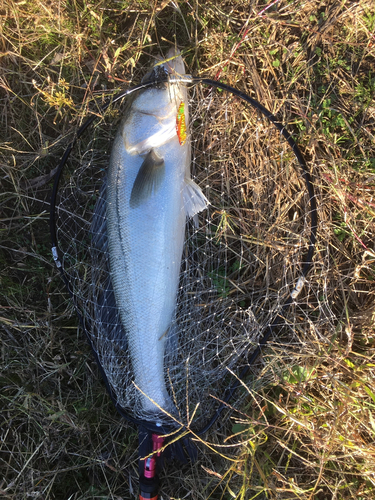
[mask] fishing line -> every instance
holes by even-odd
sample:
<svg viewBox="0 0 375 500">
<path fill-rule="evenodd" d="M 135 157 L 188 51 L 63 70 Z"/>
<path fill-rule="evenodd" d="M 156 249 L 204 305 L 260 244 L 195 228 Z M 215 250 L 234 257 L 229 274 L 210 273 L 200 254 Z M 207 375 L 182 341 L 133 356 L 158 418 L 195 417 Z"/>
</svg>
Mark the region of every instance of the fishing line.
<svg viewBox="0 0 375 500">
<path fill-rule="evenodd" d="M 275 330 L 285 324 L 284 314 L 294 301 L 302 287 L 312 262 L 316 239 L 317 225 L 317 213 L 316 200 L 310 174 L 304 159 L 295 141 L 283 125 L 278 121 L 274 115 L 258 102 L 246 94 L 221 82 L 199 77 L 185 77 L 177 81 L 189 84 L 201 84 L 220 89 L 241 99 L 254 108 L 269 120 L 284 138 L 292 150 L 299 164 L 308 194 L 310 222 L 309 244 L 308 249 L 299 278 L 288 299 L 282 304 L 278 313 L 266 328 L 254 351 L 247 355 L 246 363 L 235 380 L 228 385 L 219 405 L 212 415 L 194 434 L 201 435 L 207 432 L 220 416 L 241 385 L 241 381 L 249 372 L 254 362 L 257 358 Z M 73 140 L 67 148 L 61 160 L 55 177 L 50 206 L 50 228 L 53 257 L 75 306 L 80 322 L 95 358 L 109 395 L 118 412 L 129 421 L 152 432 L 166 433 L 177 430 L 175 426 L 162 424 L 158 425 L 132 415 L 121 406 L 108 378 L 88 330 L 89 325 L 83 316 L 79 305 L 79 301 L 66 273 L 60 254 L 60 250 L 56 230 L 56 203 L 59 185 L 64 167 L 75 144 L 97 117 L 97 115 L 91 115 L 76 132 Z M 110 106 L 122 99 L 140 90 L 162 84 L 167 81 L 161 74 L 159 79 L 145 82 L 120 93 L 105 103 L 101 109 L 102 113 Z M 168 82 L 173 83 L 174 79 L 170 78 Z"/>
</svg>

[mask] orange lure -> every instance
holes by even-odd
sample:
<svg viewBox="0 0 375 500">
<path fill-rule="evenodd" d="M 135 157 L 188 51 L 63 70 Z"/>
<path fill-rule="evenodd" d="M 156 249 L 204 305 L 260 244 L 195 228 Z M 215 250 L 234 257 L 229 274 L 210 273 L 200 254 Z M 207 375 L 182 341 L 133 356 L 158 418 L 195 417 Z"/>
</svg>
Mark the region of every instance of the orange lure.
<svg viewBox="0 0 375 500">
<path fill-rule="evenodd" d="M 185 115 L 184 110 L 185 106 L 184 102 L 181 102 L 178 111 L 176 119 L 176 125 L 177 133 L 180 145 L 184 145 L 186 141 L 187 136 L 186 131 Z"/>
</svg>

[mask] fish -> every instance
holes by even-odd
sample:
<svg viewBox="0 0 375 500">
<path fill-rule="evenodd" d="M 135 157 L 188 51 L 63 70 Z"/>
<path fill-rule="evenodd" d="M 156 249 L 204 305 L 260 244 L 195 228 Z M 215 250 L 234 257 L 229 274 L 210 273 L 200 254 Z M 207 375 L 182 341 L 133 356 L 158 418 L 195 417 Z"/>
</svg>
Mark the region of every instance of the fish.
<svg viewBox="0 0 375 500">
<path fill-rule="evenodd" d="M 133 381 L 139 392 L 143 417 L 159 423 L 165 413 L 176 413 L 176 408 L 171 395 L 173 391 L 168 392 L 164 362 L 167 339 L 171 332 L 175 312 L 187 218 L 193 218 L 208 206 L 208 201 L 202 190 L 191 177 L 191 146 L 189 132 L 188 90 L 184 82 L 185 68 L 180 52 L 172 48 L 164 61 L 158 60 L 152 71 L 166 74 L 173 79 L 140 91 L 129 105 L 115 138 L 111 153 L 106 182 L 106 226 L 111 284 L 130 355 L 133 374 Z"/>
</svg>

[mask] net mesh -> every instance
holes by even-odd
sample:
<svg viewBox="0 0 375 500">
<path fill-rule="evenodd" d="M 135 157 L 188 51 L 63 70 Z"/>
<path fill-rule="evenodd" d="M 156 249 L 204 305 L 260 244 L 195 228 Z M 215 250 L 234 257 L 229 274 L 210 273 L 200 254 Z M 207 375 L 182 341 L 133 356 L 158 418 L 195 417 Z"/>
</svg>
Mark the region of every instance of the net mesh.
<svg viewBox="0 0 375 500">
<path fill-rule="evenodd" d="M 232 96 L 197 84 L 190 89 L 190 138 L 192 146 L 192 178 L 200 186 L 210 203 L 207 209 L 198 215 L 199 223 L 187 219 L 176 309 L 165 351 L 164 374 L 168 391 L 177 408 L 176 421 L 197 429 L 213 414 L 228 385 L 246 364 L 248 355 L 253 351 L 261 337 L 280 312 L 300 277 L 309 242 L 310 230 L 309 199 L 299 165 L 291 149 L 275 127 L 257 111 Z M 135 384 L 131 358 L 118 310 L 112 304 L 114 298 L 111 282 L 107 242 L 103 232 L 107 221 L 93 217 L 105 200 L 103 187 L 110 156 L 102 149 L 98 128 L 76 167 L 65 173 L 61 182 L 56 205 L 56 227 L 60 259 L 87 332 L 111 387 L 121 407 L 138 419 L 147 417 L 142 410 L 141 395 Z M 295 303 L 284 314 L 283 330 L 289 343 L 302 338 L 323 325 L 332 321 L 333 316 L 328 307 L 318 307 L 320 294 L 324 293 L 324 283 L 306 282 Z M 246 393 L 240 391 L 230 405 L 239 406 Z"/>
</svg>

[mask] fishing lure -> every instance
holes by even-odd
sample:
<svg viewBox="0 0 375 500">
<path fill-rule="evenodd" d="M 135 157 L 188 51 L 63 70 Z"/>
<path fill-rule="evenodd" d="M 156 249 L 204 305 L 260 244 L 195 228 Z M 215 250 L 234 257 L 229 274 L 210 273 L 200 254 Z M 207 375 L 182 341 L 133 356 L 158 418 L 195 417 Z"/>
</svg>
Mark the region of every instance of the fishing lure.
<svg viewBox="0 0 375 500">
<path fill-rule="evenodd" d="M 185 103 L 182 101 L 179 106 L 176 118 L 176 128 L 179 141 L 180 145 L 184 145 L 186 141 L 187 136 L 186 132 L 185 113 Z"/>
</svg>

